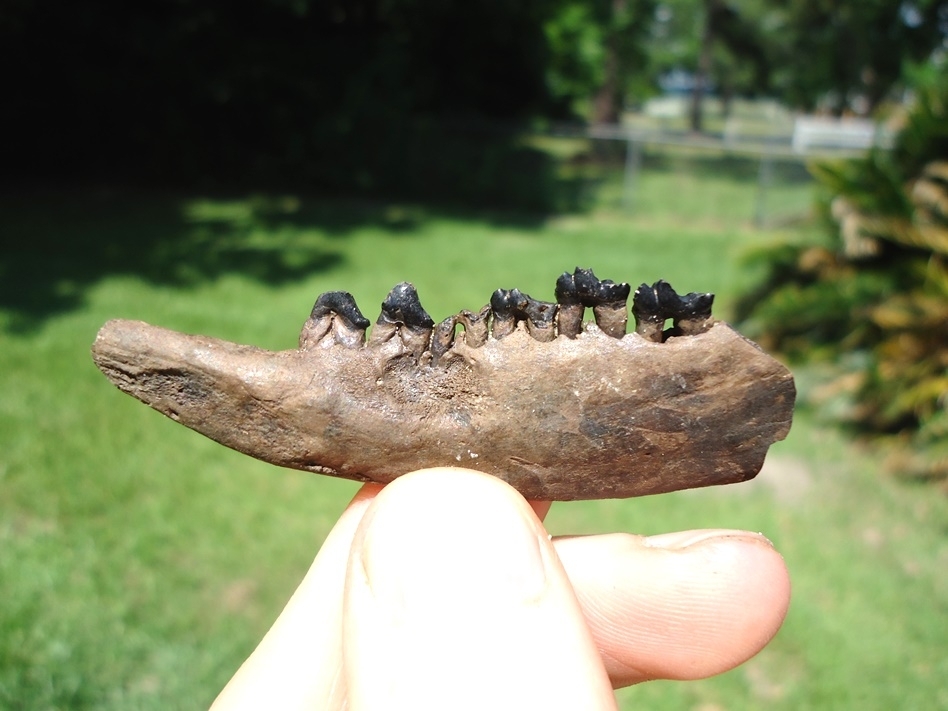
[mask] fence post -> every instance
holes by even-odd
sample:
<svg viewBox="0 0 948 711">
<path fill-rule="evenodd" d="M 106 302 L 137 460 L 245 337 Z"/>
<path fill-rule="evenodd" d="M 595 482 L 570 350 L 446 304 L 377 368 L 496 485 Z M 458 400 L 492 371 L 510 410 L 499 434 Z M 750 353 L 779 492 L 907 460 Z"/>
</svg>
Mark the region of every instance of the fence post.
<svg viewBox="0 0 948 711">
<path fill-rule="evenodd" d="M 641 162 L 641 143 L 635 139 L 631 131 L 627 135 L 627 145 L 623 187 L 623 206 L 626 211 L 632 211 L 634 203 L 635 186 Z"/>
</svg>

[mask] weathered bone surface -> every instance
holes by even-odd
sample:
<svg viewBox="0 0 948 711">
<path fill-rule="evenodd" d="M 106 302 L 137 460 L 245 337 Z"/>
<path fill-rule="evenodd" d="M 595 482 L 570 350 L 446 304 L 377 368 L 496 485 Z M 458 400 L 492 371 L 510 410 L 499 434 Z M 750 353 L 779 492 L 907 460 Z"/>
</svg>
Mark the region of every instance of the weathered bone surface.
<svg viewBox="0 0 948 711">
<path fill-rule="evenodd" d="M 567 500 L 628 497 L 747 480 L 759 472 L 769 445 L 787 436 L 796 392 L 790 372 L 729 326 L 711 318 L 712 294 L 678 295 L 665 281 L 638 287 L 633 301 L 636 332 L 625 334 L 629 285 L 597 280 L 591 270 L 578 269 L 556 281 L 557 304 L 538 301 L 514 289 L 497 291 L 483 309 L 451 316 L 436 325 L 423 308 L 411 283 L 397 285 L 382 304 L 381 313 L 366 343 L 367 321 L 348 292 L 331 292 L 320 296 L 302 330 L 298 350 L 273 352 L 208 337 L 187 335 L 134 321 L 110 320 L 100 331 L 92 349 L 95 363 L 116 386 L 175 420 L 227 446 L 278 465 L 364 481 L 387 482 L 408 471 L 424 467 L 452 465 L 477 469 L 504 479 L 531 499 Z M 586 307 L 592 307 L 596 323 L 582 324 Z"/>
</svg>

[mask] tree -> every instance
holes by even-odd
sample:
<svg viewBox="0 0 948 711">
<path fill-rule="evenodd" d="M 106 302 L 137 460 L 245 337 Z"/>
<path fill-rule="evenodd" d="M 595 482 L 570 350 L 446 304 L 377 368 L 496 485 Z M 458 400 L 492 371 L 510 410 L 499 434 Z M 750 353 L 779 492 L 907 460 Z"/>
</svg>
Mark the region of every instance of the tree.
<svg viewBox="0 0 948 711">
<path fill-rule="evenodd" d="M 553 93 L 565 103 L 575 105 L 584 99 L 591 103 L 588 113 L 595 123 L 614 123 L 618 121 L 625 98 L 636 88 L 636 81 L 646 74 L 648 59 L 645 46 L 657 0 L 566 0 L 560 4 L 557 12 L 547 23 L 545 29 L 551 52 L 547 81 Z"/>
<path fill-rule="evenodd" d="M 835 116 L 852 109 L 860 113 L 871 113 L 902 79 L 905 63 L 926 61 L 948 39 L 948 3 L 943 0 L 835 0 L 831 2 L 815 2 L 811 0 L 771 0 L 778 20 L 772 33 L 775 71 L 774 88 L 789 104 L 811 110 L 823 102 Z"/>
</svg>

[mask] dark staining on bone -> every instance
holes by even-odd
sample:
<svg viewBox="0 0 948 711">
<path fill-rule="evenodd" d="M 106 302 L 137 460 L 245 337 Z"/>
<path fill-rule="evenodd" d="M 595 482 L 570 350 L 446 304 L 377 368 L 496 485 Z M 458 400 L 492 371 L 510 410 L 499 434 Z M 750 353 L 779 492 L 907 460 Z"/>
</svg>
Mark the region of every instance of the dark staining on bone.
<svg viewBox="0 0 948 711">
<path fill-rule="evenodd" d="M 591 269 L 584 269 L 577 267 L 573 274 L 565 273 L 556 281 L 556 297 L 563 315 L 559 317 L 559 332 L 571 338 L 577 337 L 582 328 L 582 321 L 585 308 L 593 308 L 594 316 L 597 326 L 608 335 L 619 339 L 625 335 L 628 318 L 626 307 L 631 288 L 627 283 L 616 283 L 611 280 L 599 280 Z"/>
<path fill-rule="evenodd" d="M 480 348 L 491 338 L 502 339 L 515 332 L 520 325 L 535 340 L 548 343 L 560 335 L 575 339 L 582 333 L 585 308 L 592 308 L 597 326 L 604 334 L 619 339 L 624 337 L 628 319 L 627 303 L 631 289 L 629 284 L 598 279 L 592 270 L 577 267 L 572 274 L 565 272 L 555 282 L 556 303 L 537 300 L 515 288 L 495 290 L 488 305 L 475 312 L 464 310 L 436 324 L 422 306 L 414 286 L 407 282 L 396 285 L 382 303 L 380 315 L 373 328 L 368 347 L 378 347 L 397 338 L 402 347 L 398 355 L 410 354 L 418 363 L 436 366 L 454 358 L 457 326 L 463 327 L 463 344 L 470 348 Z M 694 292 L 681 296 L 663 279 L 650 285 L 644 283 L 635 290 L 632 307 L 636 333 L 647 340 L 660 343 L 670 337 L 698 335 L 712 325 L 711 311 L 714 294 Z M 300 347 L 304 349 L 339 344 L 349 348 L 363 347 L 369 322 L 359 310 L 351 294 L 338 291 L 325 293 L 319 297 L 300 335 Z M 672 320 L 672 328 L 664 329 L 667 320 Z"/>
<path fill-rule="evenodd" d="M 309 318 L 301 331 L 299 345 L 303 350 L 317 346 L 331 331 L 333 339 L 330 343 L 337 343 L 350 348 L 357 348 L 363 345 L 365 338 L 365 332 L 370 323 L 360 311 L 352 295 L 348 292 L 334 291 L 320 295 L 314 305 Z"/>
<path fill-rule="evenodd" d="M 660 342 L 671 336 L 696 335 L 708 329 L 712 323 L 711 311 L 714 295 L 710 293 L 699 293 L 693 292 L 681 297 L 666 281 L 660 280 L 651 285 L 641 284 L 634 294 L 632 311 L 636 322 L 636 332 L 648 340 Z M 664 330 L 664 324 L 667 319 L 672 319 L 673 325 L 672 329 Z"/>
</svg>

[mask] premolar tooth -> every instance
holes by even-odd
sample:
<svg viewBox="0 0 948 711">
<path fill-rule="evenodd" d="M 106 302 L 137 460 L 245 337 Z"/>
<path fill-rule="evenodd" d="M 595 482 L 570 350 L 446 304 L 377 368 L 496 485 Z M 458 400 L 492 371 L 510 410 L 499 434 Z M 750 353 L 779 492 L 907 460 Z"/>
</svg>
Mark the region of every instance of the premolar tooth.
<svg viewBox="0 0 948 711">
<path fill-rule="evenodd" d="M 299 345 L 301 349 L 311 349 L 321 342 L 331 330 L 333 334 L 333 342 L 352 348 L 362 347 L 365 339 L 365 331 L 370 323 L 360 311 L 352 295 L 347 292 L 335 291 L 321 294 L 317 299 L 309 317 L 301 331 Z"/>
<path fill-rule="evenodd" d="M 489 328 L 489 318 L 491 311 L 491 305 L 487 304 L 476 313 L 466 310 L 462 310 L 457 316 L 457 322 L 461 324 L 464 329 L 464 340 L 465 344 L 473 348 L 482 347 L 488 338 Z"/>
<path fill-rule="evenodd" d="M 491 333 L 495 339 L 504 338 L 515 330 L 519 314 L 522 321 L 522 311 L 526 304 L 522 294 L 518 289 L 507 290 L 498 288 L 491 297 L 490 303 L 492 315 Z"/>
<path fill-rule="evenodd" d="M 455 336 L 455 330 L 458 320 L 456 316 L 450 316 L 438 324 L 432 332 L 430 349 L 431 355 L 431 365 L 437 365 L 440 360 L 449 350 L 453 344 Z"/>
<path fill-rule="evenodd" d="M 428 347 L 434 322 L 421 305 L 417 292 L 411 283 L 404 282 L 395 286 L 382 303 L 380 315 L 373 329 L 370 341 L 371 345 L 384 343 L 397 334 L 408 351 L 418 358 Z"/>
<path fill-rule="evenodd" d="M 555 319 L 558 309 L 558 304 L 540 301 L 526 296 L 527 303 L 523 310 L 526 317 L 528 331 L 533 338 L 539 341 L 546 342 L 554 340 L 556 336 Z"/>
<path fill-rule="evenodd" d="M 584 312 L 584 308 L 574 280 L 574 276 L 565 271 L 557 280 L 555 290 L 555 296 L 559 306 L 556 317 L 558 333 L 574 339 L 581 331 Z"/>
<path fill-rule="evenodd" d="M 651 287 L 644 283 L 639 286 L 634 294 L 632 311 L 636 324 L 636 333 L 650 341 L 661 342 L 664 325 L 666 318 L 659 300 L 657 286 L 665 282 L 660 281 Z"/>
</svg>

